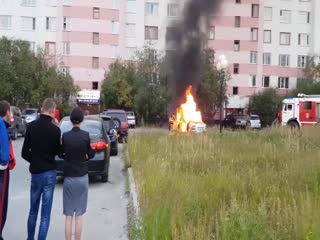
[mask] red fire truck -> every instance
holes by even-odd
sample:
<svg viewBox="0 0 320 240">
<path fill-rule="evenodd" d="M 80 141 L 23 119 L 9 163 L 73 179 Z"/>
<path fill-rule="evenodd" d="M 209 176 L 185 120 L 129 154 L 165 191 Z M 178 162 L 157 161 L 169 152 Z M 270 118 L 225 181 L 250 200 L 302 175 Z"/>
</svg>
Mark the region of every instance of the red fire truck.
<svg viewBox="0 0 320 240">
<path fill-rule="evenodd" d="M 312 95 L 298 94 L 298 97 L 294 98 L 287 98 L 283 100 L 282 112 L 279 112 L 278 119 L 282 126 L 288 126 L 297 128 L 304 126 L 312 126 L 316 124 L 320 121 L 320 95 Z"/>
</svg>

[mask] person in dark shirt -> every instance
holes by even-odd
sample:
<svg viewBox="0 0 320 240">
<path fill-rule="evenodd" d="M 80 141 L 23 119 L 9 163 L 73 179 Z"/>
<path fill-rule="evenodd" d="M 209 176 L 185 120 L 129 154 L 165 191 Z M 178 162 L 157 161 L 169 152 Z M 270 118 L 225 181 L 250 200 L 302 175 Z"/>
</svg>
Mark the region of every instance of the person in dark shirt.
<svg viewBox="0 0 320 240">
<path fill-rule="evenodd" d="M 83 216 L 87 209 L 88 188 L 89 182 L 87 161 L 94 156 L 94 152 L 91 148 L 90 143 L 90 138 L 89 133 L 80 129 L 80 125 L 84 118 L 84 115 L 80 109 L 81 108 L 76 108 L 71 112 L 70 119 L 73 125 L 72 130 L 63 134 L 62 139 L 62 151 L 60 156 L 64 159 L 64 174 L 63 197 L 63 212 L 66 217 L 65 232 L 65 240 L 71 240 L 72 234 L 72 223 L 75 215 L 75 240 L 81 240 Z"/>
<path fill-rule="evenodd" d="M 32 175 L 31 182 L 31 203 L 28 221 L 28 240 L 33 240 L 34 238 L 38 212 L 40 203 L 40 199 L 42 199 L 41 220 L 39 229 L 38 240 L 44 240 L 46 239 L 50 223 L 51 212 L 55 186 L 56 182 L 56 166 L 55 157 L 60 151 L 61 146 L 60 141 L 61 133 L 60 128 L 53 124 L 55 109 L 56 111 L 56 105 L 53 99 L 48 98 L 43 103 L 40 118 L 34 121 L 28 126 L 22 150 L 22 157 L 30 163 L 29 171 Z"/>
</svg>

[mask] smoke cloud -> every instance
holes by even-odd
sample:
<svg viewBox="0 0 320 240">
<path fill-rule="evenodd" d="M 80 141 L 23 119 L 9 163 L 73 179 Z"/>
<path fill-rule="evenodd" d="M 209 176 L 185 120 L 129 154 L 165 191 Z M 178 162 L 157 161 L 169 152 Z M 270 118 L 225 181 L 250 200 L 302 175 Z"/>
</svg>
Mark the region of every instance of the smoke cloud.
<svg viewBox="0 0 320 240">
<path fill-rule="evenodd" d="M 210 14 L 215 13 L 219 8 L 221 0 L 189 0 L 185 4 L 182 16 L 176 28 L 177 30 L 173 37 L 175 42 L 176 48 L 172 53 L 170 66 L 173 67 L 173 74 L 175 85 L 176 100 L 180 101 L 183 97 L 185 91 L 189 85 L 196 86 L 200 78 L 200 70 L 201 72 L 200 64 L 201 52 L 203 44 L 206 39 L 202 34 L 202 24 L 208 24 L 207 20 Z"/>
</svg>

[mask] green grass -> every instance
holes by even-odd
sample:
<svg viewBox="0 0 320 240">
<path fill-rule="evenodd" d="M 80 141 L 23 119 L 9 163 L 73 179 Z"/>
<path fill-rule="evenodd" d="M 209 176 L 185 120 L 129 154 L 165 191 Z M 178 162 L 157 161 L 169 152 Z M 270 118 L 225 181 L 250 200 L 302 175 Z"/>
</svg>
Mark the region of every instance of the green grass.
<svg viewBox="0 0 320 240">
<path fill-rule="evenodd" d="M 144 131 L 131 137 L 129 141 L 129 160 L 128 164 L 132 166 L 138 187 L 142 218 L 142 230 L 136 229 L 132 239 L 158 239 L 205 240 L 212 239 L 235 240 L 266 240 L 273 239 L 280 240 L 284 239 L 293 240 L 320 240 L 320 129 L 316 128 L 294 131 L 279 128 L 256 132 L 227 132 L 222 135 L 214 131 L 201 135 L 179 135 L 169 136 L 167 132 L 150 132 Z"/>
</svg>

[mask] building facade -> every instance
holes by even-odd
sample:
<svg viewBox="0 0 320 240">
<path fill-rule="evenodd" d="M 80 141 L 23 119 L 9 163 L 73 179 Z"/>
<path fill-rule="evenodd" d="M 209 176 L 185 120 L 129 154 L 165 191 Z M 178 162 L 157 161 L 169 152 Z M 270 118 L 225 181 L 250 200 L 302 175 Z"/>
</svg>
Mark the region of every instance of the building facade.
<svg viewBox="0 0 320 240">
<path fill-rule="evenodd" d="M 175 30 L 174 26 L 181 15 L 183 7 L 186 1 L 178 0 L 59 0 L 0 0 L 0 36 L 26 40 L 35 52 L 39 47 L 44 50 L 45 54 L 67 74 L 71 75 L 77 85 L 84 89 L 99 90 L 105 74 L 108 70 L 110 64 L 118 58 L 127 59 L 132 59 L 136 51 L 147 45 L 162 54 L 175 49 L 170 37 Z M 228 95 L 229 99 L 227 107 L 230 111 L 244 111 L 249 102 L 249 97 L 266 88 L 278 88 L 280 93 L 285 93 L 296 86 L 297 81 L 303 78 L 303 70 L 312 56 L 319 62 L 320 48 L 320 0 L 224 0 L 216 13 L 209 17 L 208 25 L 206 30 L 208 46 L 215 50 L 216 56 L 223 54 L 228 58 L 231 79 L 228 83 Z"/>
</svg>

